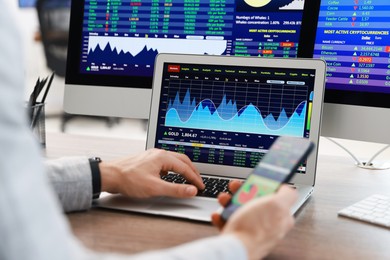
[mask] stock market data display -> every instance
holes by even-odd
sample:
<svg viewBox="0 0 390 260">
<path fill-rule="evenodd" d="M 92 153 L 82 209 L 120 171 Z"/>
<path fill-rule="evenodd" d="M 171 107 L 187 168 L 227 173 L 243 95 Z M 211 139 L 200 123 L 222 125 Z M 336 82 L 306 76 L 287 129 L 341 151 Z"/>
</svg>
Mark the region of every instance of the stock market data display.
<svg viewBox="0 0 390 260">
<path fill-rule="evenodd" d="M 314 57 L 321 58 L 325 60 L 328 66 L 327 75 L 327 89 L 346 90 L 373 92 L 390 93 L 390 15 L 390 1 L 386 0 L 322 0 L 319 18 Z"/>
<path fill-rule="evenodd" d="M 195 162 L 203 162 L 244 167 L 254 167 L 278 136 L 309 137 L 310 124 L 314 78 L 314 71 L 307 70 L 264 68 L 179 64 L 165 64 L 165 69 L 160 97 L 158 123 L 155 147 L 187 154 Z"/>
<path fill-rule="evenodd" d="M 159 53 L 175 53 L 221 55 L 276 57 L 296 57 L 304 4 L 304 0 L 262 0 L 258 1 L 250 0 L 85 0 L 84 7 L 81 54 L 80 72 L 91 74 L 129 75 L 150 77 L 152 75 L 155 56 Z"/>
</svg>

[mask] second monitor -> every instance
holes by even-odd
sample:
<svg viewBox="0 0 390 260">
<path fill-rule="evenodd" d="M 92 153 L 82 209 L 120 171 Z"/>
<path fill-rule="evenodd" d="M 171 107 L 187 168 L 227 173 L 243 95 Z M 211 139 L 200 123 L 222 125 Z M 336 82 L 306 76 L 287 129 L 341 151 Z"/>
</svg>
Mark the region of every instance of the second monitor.
<svg viewBox="0 0 390 260">
<path fill-rule="evenodd" d="M 66 112 L 79 114 L 139 118 L 148 118 L 149 113 L 153 67 L 155 56 L 159 53 L 171 53 L 272 57 L 291 57 L 304 56 L 299 52 L 304 49 L 307 54 L 314 48 L 314 38 L 313 27 L 316 23 L 319 5 L 319 1 L 287 0 L 262 1 L 240 0 L 116 0 L 102 2 L 89 0 L 79 1 L 73 0 L 72 3 L 64 107 Z"/>
</svg>

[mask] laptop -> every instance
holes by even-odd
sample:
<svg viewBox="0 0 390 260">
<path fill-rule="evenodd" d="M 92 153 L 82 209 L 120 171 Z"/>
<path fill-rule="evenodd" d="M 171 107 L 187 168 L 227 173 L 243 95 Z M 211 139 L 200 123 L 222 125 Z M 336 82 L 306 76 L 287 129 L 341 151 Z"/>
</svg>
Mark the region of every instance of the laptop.
<svg viewBox="0 0 390 260">
<path fill-rule="evenodd" d="M 186 154 L 199 170 L 206 185 L 210 190 L 199 192 L 198 196 L 188 199 L 181 199 L 162 197 L 150 199 L 133 199 L 118 195 L 103 196 L 95 203 L 100 207 L 211 222 L 211 213 L 220 208 L 216 198 L 220 191 L 226 191 L 226 184 L 232 179 L 244 180 L 276 139 L 283 135 L 309 138 L 315 145 L 315 149 L 305 163 L 301 165 L 291 183 L 298 191 L 300 197 L 292 210 L 294 214 L 311 195 L 314 190 L 324 90 L 326 65 L 324 61 L 312 59 L 291 59 L 171 54 L 161 54 L 156 57 L 153 85 L 152 98 L 146 148 L 157 148 Z M 186 181 L 180 176 L 172 173 L 162 178 L 168 181 L 179 182 Z"/>
</svg>

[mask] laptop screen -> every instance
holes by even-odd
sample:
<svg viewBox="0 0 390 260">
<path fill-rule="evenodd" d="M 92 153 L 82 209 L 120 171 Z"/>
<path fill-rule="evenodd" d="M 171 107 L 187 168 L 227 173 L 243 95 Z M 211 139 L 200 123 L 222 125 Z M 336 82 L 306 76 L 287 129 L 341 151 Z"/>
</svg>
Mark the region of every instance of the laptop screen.
<svg viewBox="0 0 390 260">
<path fill-rule="evenodd" d="M 315 69 L 295 69 L 258 67 L 210 65 L 175 63 L 164 63 L 155 144 L 156 148 L 185 153 L 193 162 L 253 168 L 267 151 L 276 138 L 283 135 L 309 138 L 315 73 Z M 302 165 L 299 170 L 304 173 L 306 168 Z"/>
</svg>

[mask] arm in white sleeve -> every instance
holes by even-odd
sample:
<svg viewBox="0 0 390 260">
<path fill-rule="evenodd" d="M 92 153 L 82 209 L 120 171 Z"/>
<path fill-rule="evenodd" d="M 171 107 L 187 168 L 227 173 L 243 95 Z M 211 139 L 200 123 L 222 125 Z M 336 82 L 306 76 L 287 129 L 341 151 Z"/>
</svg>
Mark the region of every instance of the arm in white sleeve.
<svg viewBox="0 0 390 260">
<path fill-rule="evenodd" d="M 215 260 L 221 259 L 226 260 L 243 260 L 247 259 L 247 253 L 242 243 L 239 239 L 232 235 L 228 235 L 224 236 L 221 236 L 204 239 L 194 242 L 186 244 L 173 248 L 163 251 L 158 251 L 142 254 L 136 256 L 135 260 L 159 259 L 166 260 L 172 259 L 179 260 L 196 260 L 200 259 Z"/>
<path fill-rule="evenodd" d="M 95 253 L 85 248 L 73 235 L 66 219 L 63 214 L 56 195 L 45 172 L 38 144 L 33 140 L 30 130 L 27 126 L 23 98 L 23 65 L 21 40 L 18 36 L 13 17 L 9 7 L 12 1 L 0 0 L 0 28 L 3 37 L 0 43 L 0 173 L 0 232 L 1 236 L 0 251 L 0 259 L 9 260 L 31 259 L 50 260 L 54 259 L 58 260 L 119 259 L 134 259 L 138 260 L 155 259 L 233 259 L 238 260 L 246 258 L 244 247 L 238 239 L 231 236 L 222 236 L 208 239 L 166 250 L 131 256 Z M 86 197 L 92 196 L 91 187 L 83 188 L 91 184 L 90 174 L 85 174 L 85 179 L 81 178 L 81 186 L 74 186 L 82 190 L 75 197 L 80 201 L 73 205 L 69 205 L 70 209 L 82 208 L 87 207 L 90 200 Z M 65 183 L 65 188 L 56 187 L 63 184 L 61 179 L 54 185 L 65 201 L 71 200 L 68 193 L 72 182 Z M 84 191 L 88 191 L 89 195 L 84 195 Z M 71 178 L 79 179 L 71 174 Z M 134 236 L 138 234 L 128 234 Z"/>
<path fill-rule="evenodd" d="M 47 160 L 45 163 L 46 172 L 51 184 L 52 184 L 54 189 L 57 194 L 65 212 L 67 212 L 90 209 L 92 201 L 92 179 L 91 170 L 88 158 L 84 157 L 67 157 L 54 160 Z"/>
</svg>

